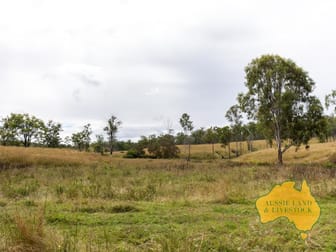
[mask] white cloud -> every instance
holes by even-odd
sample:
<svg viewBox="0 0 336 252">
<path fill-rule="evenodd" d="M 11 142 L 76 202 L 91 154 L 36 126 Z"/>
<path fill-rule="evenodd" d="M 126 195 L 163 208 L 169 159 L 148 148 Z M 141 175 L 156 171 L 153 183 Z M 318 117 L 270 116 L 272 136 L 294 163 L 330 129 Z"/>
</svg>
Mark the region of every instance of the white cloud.
<svg viewBox="0 0 336 252">
<path fill-rule="evenodd" d="M 336 37 L 333 32 L 336 19 L 334 13 L 336 2 L 330 0 L 288 1 L 260 0 L 256 1 L 240 0 L 236 1 L 216 0 L 205 1 L 115 0 L 75 0 L 71 1 L 31 0 L 15 0 L 2 2 L 0 11 L 0 85 L 2 96 L 0 103 L 0 117 L 12 112 L 28 112 L 44 118 L 61 121 L 70 133 L 90 121 L 97 132 L 111 114 L 116 114 L 124 123 L 119 137 L 132 138 L 145 134 L 165 131 L 165 125 L 158 118 L 168 118 L 175 122 L 183 112 L 188 112 L 197 126 L 220 125 L 225 123 L 224 115 L 227 108 L 234 103 L 236 94 L 244 89 L 244 68 L 251 59 L 266 53 L 275 53 L 292 59 L 309 72 L 317 84 L 316 92 L 321 98 L 334 87 L 333 66 L 336 56 Z M 175 123 L 175 130 L 180 127 Z"/>
</svg>

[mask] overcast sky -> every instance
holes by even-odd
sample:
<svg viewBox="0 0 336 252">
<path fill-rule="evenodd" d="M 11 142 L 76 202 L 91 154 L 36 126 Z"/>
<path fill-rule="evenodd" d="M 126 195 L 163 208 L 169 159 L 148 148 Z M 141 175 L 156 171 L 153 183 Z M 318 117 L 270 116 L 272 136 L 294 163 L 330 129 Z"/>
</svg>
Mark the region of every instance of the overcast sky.
<svg viewBox="0 0 336 252">
<path fill-rule="evenodd" d="M 317 1 L 225 0 L 214 1 L 180 0 L 97 0 L 93 1 L 77 0 L 34 0 L 13 0 L 0 2 L 0 118 L 12 113 L 29 113 L 45 120 L 52 119 L 62 123 L 65 136 L 79 130 L 85 123 L 91 123 L 95 133 L 101 133 L 105 122 L 113 113 L 124 123 L 117 137 L 124 139 L 133 139 L 141 135 L 164 132 L 170 120 L 176 132 L 180 131 L 178 120 L 182 113 L 188 112 L 196 128 L 227 124 L 224 116 L 227 109 L 236 102 L 236 94 L 244 90 L 244 68 L 252 59 L 264 54 L 276 54 L 293 60 L 307 71 L 316 83 L 315 94 L 322 98 L 335 86 L 336 38 L 336 1 L 330 0 Z"/>
</svg>

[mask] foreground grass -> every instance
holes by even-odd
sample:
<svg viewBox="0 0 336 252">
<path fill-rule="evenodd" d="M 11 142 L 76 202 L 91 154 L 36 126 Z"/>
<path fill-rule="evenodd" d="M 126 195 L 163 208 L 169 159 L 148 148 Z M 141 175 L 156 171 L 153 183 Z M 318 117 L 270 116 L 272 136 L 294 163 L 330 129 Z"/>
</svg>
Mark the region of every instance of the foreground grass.
<svg viewBox="0 0 336 252">
<path fill-rule="evenodd" d="M 129 160 L 63 150 L 56 150 L 9 148 L 0 148 L 0 162 L 3 168 L 0 173 L 0 250 L 9 251 L 322 251 L 336 251 L 336 243 L 334 239 L 336 223 L 335 213 L 336 209 L 336 167 L 320 165 L 310 165 L 296 164 L 279 167 L 267 165 L 242 165 L 220 160 L 215 160 L 192 162 L 188 165 L 182 160 Z M 267 224 L 261 224 L 255 206 L 256 199 L 271 190 L 273 186 L 287 180 L 295 180 L 299 188 L 302 179 L 306 179 L 321 208 L 321 218 L 310 233 L 306 242 L 299 239 L 300 232 L 284 218 Z"/>
</svg>

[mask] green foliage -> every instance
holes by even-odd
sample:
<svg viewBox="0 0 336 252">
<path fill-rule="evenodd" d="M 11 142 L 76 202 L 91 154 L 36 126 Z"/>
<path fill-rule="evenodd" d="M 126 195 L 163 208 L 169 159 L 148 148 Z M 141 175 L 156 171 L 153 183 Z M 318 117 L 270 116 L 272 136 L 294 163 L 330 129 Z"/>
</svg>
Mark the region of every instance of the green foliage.
<svg viewBox="0 0 336 252">
<path fill-rule="evenodd" d="M 3 145 L 12 145 L 16 143 L 21 142 L 25 147 L 29 147 L 34 139 L 37 139 L 41 133 L 41 132 L 44 127 L 43 121 L 35 117 L 28 114 L 17 114 L 13 113 L 7 117 L 2 119 L 2 125 L 0 131 L 1 141 Z"/>
<path fill-rule="evenodd" d="M 220 127 L 216 127 L 215 130 L 218 136 L 219 141 L 225 146 L 228 146 L 230 144 L 232 137 L 233 134 L 231 128 L 227 126 L 221 128 Z"/>
<path fill-rule="evenodd" d="M 182 132 L 178 132 L 175 137 L 175 140 L 176 144 L 181 145 L 183 145 L 185 142 L 185 138 L 186 140 L 187 135 L 186 135 Z"/>
<path fill-rule="evenodd" d="M 19 144 L 19 140 L 17 138 L 17 130 L 18 132 L 17 126 L 11 115 L 8 117 L 4 118 L 1 121 L 0 134 L 0 138 L 1 144 L 5 145 L 17 145 Z"/>
<path fill-rule="evenodd" d="M 139 147 L 138 143 L 135 147 L 127 151 L 127 152 L 124 156 L 124 158 L 141 158 L 145 156 L 145 152 L 143 148 Z"/>
<path fill-rule="evenodd" d="M 324 140 L 327 140 L 328 138 L 332 138 L 332 140 L 336 141 L 336 117 L 334 116 L 328 116 L 326 117 L 327 125 L 327 129 L 326 136 Z"/>
<path fill-rule="evenodd" d="M 71 139 L 75 148 L 76 148 L 80 151 L 84 150 L 88 151 L 90 144 L 91 139 L 90 137 L 92 133 L 91 125 L 90 124 L 86 124 L 83 128 L 83 130 L 79 132 L 75 133 L 73 133 Z"/>
<path fill-rule="evenodd" d="M 62 131 L 62 127 L 60 123 L 53 122 L 51 119 L 42 129 L 41 136 L 41 140 L 44 145 L 48 147 L 59 147 L 61 142 L 60 132 Z"/>
<path fill-rule="evenodd" d="M 142 158 L 146 156 L 145 153 L 144 149 L 147 148 L 148 144 L 148 139 L 144 136 L 142 136 L 140 140 L 137 143 L 133 144 L 132 148 L 128 150 L 125 156 L 123 157 L 128 158 Z"/>
<path fill-rule="evenodd" d="M 190 132 L 192 131 L 194 127 L 193 128 L 193 123 L 190 119 L 190 117 L 187 113 L 183 113 L 179 121 L 181 126 L 183 129 L 185 137 L 184 140 L 184 145 L 188 144 L 188 152 L 187 161 L 191 160 L 190 159 L 190 148 L 191 140 L 192 140 L 189 136 Z"/>
<path fill-rule="evenodd" d="M 209 144 L 213 144 L 219 142 L 219 137 L 218 133 L 214 127 L 211 127 L 207 129 L 206 130 L 204 134 L 204 142 Z"/>
<path fill-rule="evenodd" d="M 119 128 L 122 123 L 122 122 L 118 120 L 116 116 L 112 115 L 110 119 L 109 118 L 107 126 L 104 129 L 104 130 L 108 136 L 108 139 L 110 147 L 110 154 L 112 155 L 113 152 L 116 135 L 117 132 Z"/>
<path fill-rule="evenodd" d="M 319 100 L 315 97 L 310 95 L 313 90 L 315 83 L 302 68 L 298 67 L 294 62 L 276 55 L 264 55 L 259 58 L 255 59 L 245 68 L 247 93 L 243 94 L 239 94 L 238 99 L 242 109 L 249 117 L 257 120 L 262 125 L 266 136 L 275 138 L 278 150 L 278 161 L 282 165 L 282 155 L 290 146 L 294 145 L 298 146 L 303 143 L 305 143 L 316 133 L 316 129 L 322 130 L 324 122 L 322 118 L 323 109 Z"/>
<path fill-rule="evenodd" d="M 165 134 L 157 137 L 153 135 L 148 138 L 147 149 L 151 156 L 157 158 L 174 158 L 178 157 L 179 151 L 178 147 L 176 146 L 174 136 L 173 136 L 169 134 Z"/>
<path fill-rule="evenodd" d="M 196 144 L 204 144 L 205 142 L 205 136 L 206 132 L 204 128 L 200 128 L 200 129 L 195 130 L 191 132 L 191 136 L 193 140 L 193 143 Z"/>
<path fill-rule="evenodd" d="M 93 145 L 94 152 L 101 153 L 103 156 L 105 147 L 104 139 L 103 135 L 96 135 L 96 141 Z"/>
<path fill-rule="evenodd" d="M 187 133 L 188 132 L 189 132 L 193 130 L 193 123 L 190 119 L 190 117 L 187 113 L 183 113 L 181 117 L 179 122 L 185 133 L 186 135 Z"/>
<path fill-rule="evenodd" d="M 134 147 L 135 143 L 133 142 L 130 141 L 132 140 L 129 140 L 125 141 L 116 141 L 115 144 L 115 149 L 119 151 L 123 151 L 132 149 Z"/>
<path fill-rule="evenodd" d="M 242 113 L 241 109 L 239 105 L 234 105 L 229 108 L 230 109 L 226 112 L 226 116 L 227 120 L 231 123 L 231 127 L 232 137 L 235 141 L 236 143 L 236 151 L 235 151 L 237 158 L 242 152 L 242 150 L 238 151 L 238 142 L 243 140 L 243 136 L 242 117 Z"/>
<path fill-rule="evenodd" d="M 325 100 L 325 105 L 327 109 L 332 105 L 335 106 L 334 110 L 336 113 L 336 90 L 332 90 L 332 92 L 330 94 L 326 95 Z"/>
</svg>

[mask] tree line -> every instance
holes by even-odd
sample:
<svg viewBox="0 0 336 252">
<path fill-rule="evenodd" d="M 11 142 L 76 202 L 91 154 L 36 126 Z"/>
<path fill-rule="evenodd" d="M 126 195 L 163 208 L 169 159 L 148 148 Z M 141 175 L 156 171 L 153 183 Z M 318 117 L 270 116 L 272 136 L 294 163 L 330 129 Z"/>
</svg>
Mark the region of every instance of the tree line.
<svg viewBox="0 0 336 252">
<path fill-rule="evenodd" d="M 117 117 L 112 115 L 106 122 L 106 126 L 102 129 L 105 133 L 106 139 L 103 134 L 96 135 L 96 140 L 92 141 L 92 130 L 90 124 L 84 125 L 82 130 L 61 140 L 62 124 L 51 120 L 46 122 L 32 115 L 26 114 L 17 114 L 13 113 L 1 119 L 0 124 L 0 143 L 7 146 L 11 145 L 28 147 L 32 145 L 50 147 L 71 147 L 83 151 L 92 150 L 103 154 L 108 151 L 111 155 L 114 150 L 128 150 L 125 156 L 131 158 L 143 157 L 166 158 L 173 158 L 178 156 L 180 151 L 176 146 L 178 144 L 183 145 L 189 161 L 190 157 L 190 144 L 212 144 L 212 154 L 215 154 L 214 143 L 221 143 L 224 148 L 228 148 L 229 159 L 233 153 L 236 157 L 241 154 L 241 142 L 246 141 L 248 151 L 254 151 L 253 140 L 265 139 L 272 146 L 274 140 L 277 150 L 279 163 L 283 164 L 282 155 L 292 146 L 298 148 L 303 144 L 307 145 L 309 140 L 313 137 L 318 137 L 322 142 L 336 139 L 336 120 L 333 114 L 329 116 L 324 115 L 324 107 L 319 99 L 312 94 L 315 84 L 306 71 L 296 65 L 292 60 L 283 58 L 277 55 L 264 55 L 251 61 L 245 68 L 245 84 L 247 91 L 237 95 L 237 103 L 230 107 L 225 116 L 230 125 L 226 126 L 195 129 L 188 113 L 183 113 L 179 121 L 182 131 L 173 136 L 173 129 L 168 129 L 168 133 L 159 135 L 142 136 L 138 142 L 124 141 L 117 141 L 116 135 L 122 123 Z M 327 109 L 331 107 L 336 113 L 336 90 L 332 90 L 325 98 L 324 104 Z M 236 146 L 234 152 L 230 148 L 230 142 L 235 142 Z"/>
</svg>

